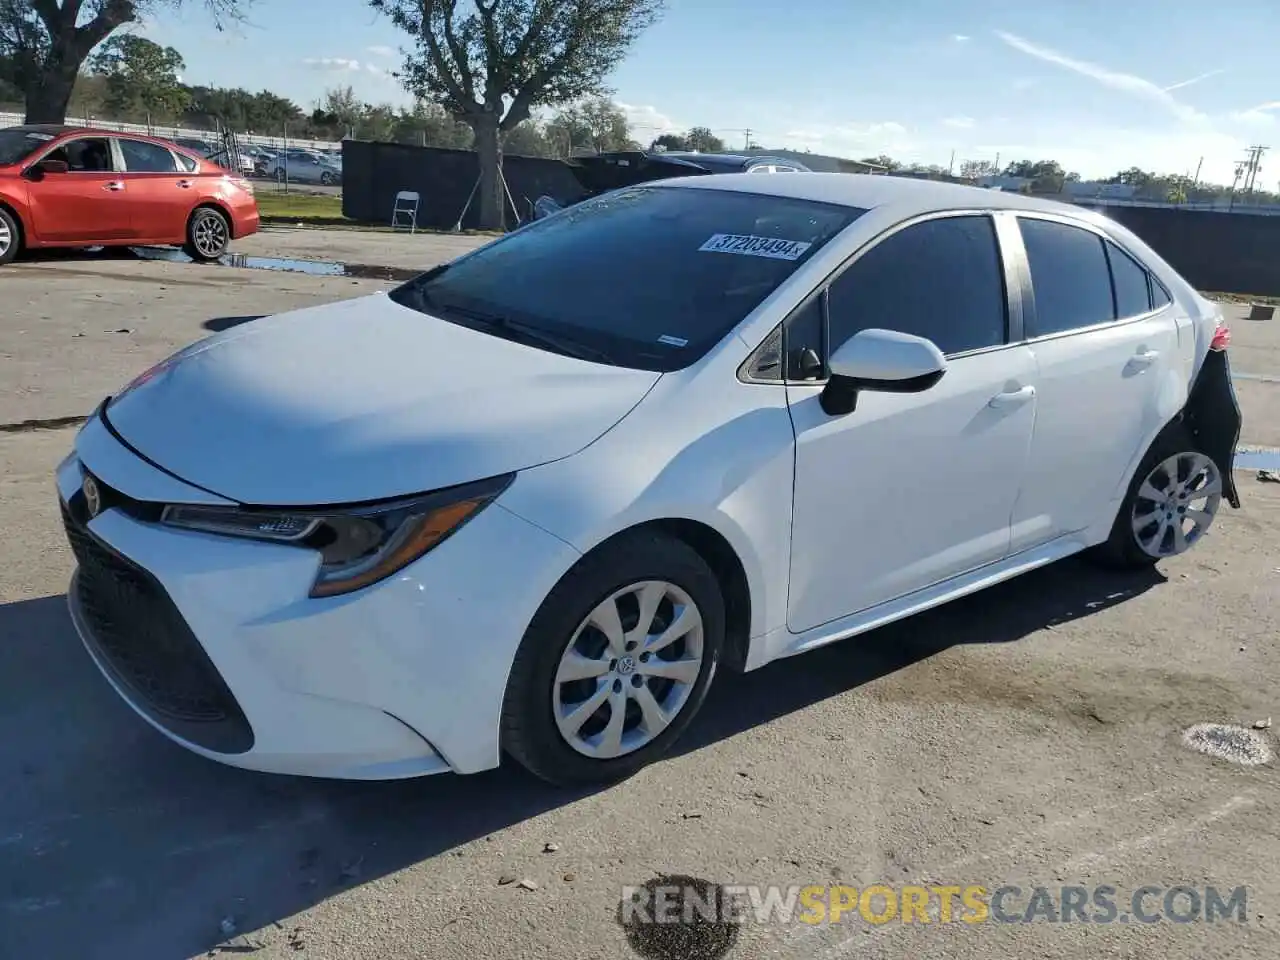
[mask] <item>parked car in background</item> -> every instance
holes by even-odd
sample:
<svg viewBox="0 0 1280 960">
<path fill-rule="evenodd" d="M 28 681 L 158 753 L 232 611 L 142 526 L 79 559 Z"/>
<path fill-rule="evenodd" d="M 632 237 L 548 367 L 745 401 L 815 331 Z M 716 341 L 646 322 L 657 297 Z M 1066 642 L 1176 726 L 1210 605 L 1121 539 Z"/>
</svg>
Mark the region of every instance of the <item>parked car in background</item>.
<svg viewBox="0 0 1280 960">
<path fill-rule="evenodd" d="M 257 176 L 267 176 L 277 157 L 277 152 L 258 145 L 251 145 L 242 149 L 242 155 L 250 158 L 253 164 L 253 174 Z"/>
<path fill-rule="evenodd" d="M 149 369 L 92 415 L 55 475 L 63 522 L 79 566 L 68 592 L 73 621 L 94 661 L 138 714 L 178 743 L 208 758 L 256 770 L 368 780 L 490 769 L 506 754 L 553 783 L 625 778 L 673 748 L 716 682 L 918 613 L 1086 550 L 1109 566 L 1145 568 L 1195 547 L 1224 503 L 1241 504 L 1231 475 L 1241 416 L 1231 383 L 1223 314 L 1133 233 L 1097 213 L 1010 194 L 892 177 L 789 173 L 675 178 L 595 198 L 498 239 L 387 292 L 258 320 L 204 340 Z"/>
<path fill-rule="evenodd" d="M 280 182 L 288 181 L 319 184 L 330 186 L 340 185 L 342 181 L 342 170 L 340 161 L 336 164 L 315 151 L 299 149 L 289 149 L 278 154 L 268 169 L 268 175 Z"/>
<path fill-rule="evenodd" d="M 180 245 L 194 260 L 215 261 L 227 251 L 230 242 L 258 231 L 259 215 L 251 183 L 205 159 L 163 140 L 130 134 L 66 126 L 34 125 L 0 129 L 0 265 L 11 261 L 20 250 L 53 247 Z"/>
<path fill-rule="evenodd" d="M 754 154 L 702 153 L 690 151 L 623 151 L 580 157 L 566 161 L 585 194 L 582 198 L 567 202 L 543 194 L 533 205 L 532 219 L 537 220 L 581 200 L 624 187 L 666 178 L 724 173 L 753 173 L 810 172 L 807 167 L 791 159 Z"/>
<path fill-rule="evenodd" d="M 202 157 L 207 157 L 214 152 L 215 146 L 210 142 L 202 139 L 194 138 L 185 138 L 179 137 L 172 140 L 174 144 L 194 153 Z"/>
</svg>

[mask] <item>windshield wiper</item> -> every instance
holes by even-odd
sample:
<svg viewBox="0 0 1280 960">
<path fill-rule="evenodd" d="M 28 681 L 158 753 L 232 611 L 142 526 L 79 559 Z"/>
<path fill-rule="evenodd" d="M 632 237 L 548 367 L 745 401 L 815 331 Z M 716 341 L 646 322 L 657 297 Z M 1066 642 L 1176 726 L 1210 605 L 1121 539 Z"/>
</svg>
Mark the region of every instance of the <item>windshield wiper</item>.
<svg viewBox="0 0 1280 960">
<path fill-rule="evenodd" d="M 463 307 L 448 305 L 440 307 L 446 312 L 451 312 L 479 323 L 492 330 L 513 334 L 515 339 L 521 339 L 582 360 L 599 362 L 609 365 L 617 365 L 611 356 L 605 352 L 571 339 L 549 333 L 537 327 L 500 315 Z"/>
</svg>

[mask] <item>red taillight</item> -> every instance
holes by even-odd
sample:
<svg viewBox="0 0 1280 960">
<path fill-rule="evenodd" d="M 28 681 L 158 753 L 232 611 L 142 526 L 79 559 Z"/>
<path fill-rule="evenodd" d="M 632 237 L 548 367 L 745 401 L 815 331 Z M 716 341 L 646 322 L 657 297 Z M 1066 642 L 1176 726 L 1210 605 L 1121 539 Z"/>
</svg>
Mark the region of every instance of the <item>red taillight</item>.
<svg viewBox="0 0 1280 960">
<path fill-rule="evenodd" d="M 1220 319 L 1219 321 L 1210 344 L 1210 349 L 1216 351 L 1226 351 L 1230 343 L 1230 330 Z"/>
</svg>

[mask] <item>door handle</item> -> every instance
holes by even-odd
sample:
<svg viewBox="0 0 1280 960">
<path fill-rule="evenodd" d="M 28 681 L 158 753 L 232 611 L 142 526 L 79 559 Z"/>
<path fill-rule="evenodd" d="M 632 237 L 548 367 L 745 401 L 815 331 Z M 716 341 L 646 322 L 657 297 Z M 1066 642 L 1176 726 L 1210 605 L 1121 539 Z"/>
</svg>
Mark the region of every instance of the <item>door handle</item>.
<svg viewBox="0 0 1280 960">
<path fill-rule="evenodd" d="M 1030 384 L 1019 389 L 1000 393 L 991 398 L 989 406 L 995 408 L 1001 408 L 1020 404 L 1035 397 L 1035 387 Z"/>
<path fill-rule="evenodd" d="M 1157 360 L 1160 352 L 1151 350 L 1137 352 L 1132 358 L 1132 362 L 1137 365 L 1146 366 L 1151 364 Z"/>
<path fill-rule="evenodd" d="M 189 189 L 193 185 L 191 180 L 181 180 L 177 182 L 177 186 L 184 189 Z"/>
<path fill-rule="evenodd" d="M 105 190 L 116 192 L 123 191 L 125 187 L 124 183 L 119 181 L 108 182 L 104 187 Z"/>
</svg>

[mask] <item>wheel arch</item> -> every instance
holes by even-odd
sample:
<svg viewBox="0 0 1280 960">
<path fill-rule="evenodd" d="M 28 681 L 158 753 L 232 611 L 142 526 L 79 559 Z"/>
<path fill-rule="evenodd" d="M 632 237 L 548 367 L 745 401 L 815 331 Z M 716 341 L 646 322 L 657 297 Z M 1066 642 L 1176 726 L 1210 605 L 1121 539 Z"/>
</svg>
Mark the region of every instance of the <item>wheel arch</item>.
<svg viewBox="0 0 1280 960">
<path fill-rule="evenodd" d="M 187 221 L 187 229 L 189 230 L 193 219 L 201 209 L 210 209 L 220 214 L 224 219 L 227 225 L 229 239 L 239 239 L 236 234 L 234 218 L 226 205 L 214 199 L 206 199 L 201 201 L 193 207 Z"/>
<path fill-rule="evenodd" d="M 1225 387 L 1230 390 L 1230 377 L 1225 354 L 1211 351 L 1202 364 L 1190 388 L 1183 390 L 1171 413 L 1164 406 L 1162 423 L 1135 453 L 1113 495 L 1112 508 L 1108 513 L 1107 531 L 1136 473 L 1149 451 L 1177 432 L 1186 432 L 1200 451 L 1211 457 L 1218 466 L 1222 476 L 1225 499 L 1236 509 L 1240 503 L 1232 472 L 1232 462 L 1239 431 L 1238 418 L 1230 439 L 1222 437 L 1215 442 L 1215 431 L 1222 431 L 1221 412 L 1214 397 L 1214 387 Z"/>
<path fill-rule="evenodd" d="M 753 610 L 751 585 L 744 562 L 727 537 L 714 527 L 702 521 L 676 517 L 654 518 L 625 526 L 593 544 L 575 563 L 575 567 L 618 540 L 642 531 L 657 531 L 680 541 L 692 549 L 706 562 L 718 581 L 725 605 L 726 631 L 723 665 L 737 672 L 744 671 L 749 654 Z"/>
<path fill-rule="evenodd" d="M 4 198 L 0 196 L 0 207 L 13 218 L 18 230 L 18 242 L 20 251 L 24 247 L 31 235 L 30 231 L 21 212 L 17 206 Z"/>
</svg>

